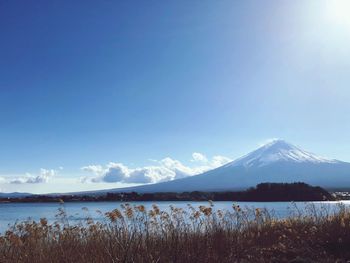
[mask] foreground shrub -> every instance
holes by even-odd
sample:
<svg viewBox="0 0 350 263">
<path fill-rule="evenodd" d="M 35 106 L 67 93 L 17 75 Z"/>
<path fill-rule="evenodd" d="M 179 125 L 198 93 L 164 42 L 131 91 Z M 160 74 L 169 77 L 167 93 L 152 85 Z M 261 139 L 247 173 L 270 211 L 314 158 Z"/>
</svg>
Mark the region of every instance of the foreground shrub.
<svg viewBox="0 0 350 263">
<path fill-rule="evenodd" d="M 156 204 L 149 211 L 142 205 L 134 206 L 127 204 L 123 205 L 121 209 L 116 209 L 105 214 L 103 222 L 95 222 L 89 217 L 78 224 L 70 224 L 64 208 L 60 208 L 56 222 L 50 223 L 44 218 L 38 222 L 30 221 L 17 223 L 0 237 L 0 262 L 113 262 L 337 262 L 346 262 L 350 257 L 350 211 L 341 205 L 334 211 L 323 209 L 317 209 L 313 206 L 309 206 L 304 212 L 296 210 L 294 215 L 282 220 L 277 219 L 264 209 L 244 209 L 234 204 L 231 211 L 216 210 L 212 203 L 208 205 L 195 208 L 189 205 L 187 209 L 172 207 L 167 211 L 161 211 Z"/>
</svg>

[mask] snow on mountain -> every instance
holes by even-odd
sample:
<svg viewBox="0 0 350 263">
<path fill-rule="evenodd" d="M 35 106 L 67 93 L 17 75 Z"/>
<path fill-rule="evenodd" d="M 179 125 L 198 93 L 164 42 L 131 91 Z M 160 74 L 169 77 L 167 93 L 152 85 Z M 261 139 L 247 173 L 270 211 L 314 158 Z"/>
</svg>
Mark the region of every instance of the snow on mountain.
<svg viewBox="0 0 350 263">
<path fill-rule="evenodd" d="M 255 166 L 260 167 L 268 165 L 274 162 L 284 161 L 285 162 L 292 162 L 301 163 L 305 162 L 318 163 L 335 163 L 339 161 L 333 160 L 321 157 L 309 152 L 303 150 L 297 147 L 282 140 L 275 140 L 271 142 L 248 154 L 226 165 L 227 166 L 243 166 L 248 167 Z"/>
<path fill-rule="evenodd" d="M 100 194 L 106 192 L 129 192 L 134 191 L 142 193 L 151 192 L 174 192 L 197 191 L 223 191 L 245 189 L 264 182 L 289 183 L 294 182 L 302 182 L 327 188 L 350 188 L 350 163 L 320 157 L 297 147 L 282 140 L 275 140 L 240 158 L 232 162 L 220 167 L 201 174 L 171 181 L 134 187 L 106 190 L 93 193 Z"/>
</svg>

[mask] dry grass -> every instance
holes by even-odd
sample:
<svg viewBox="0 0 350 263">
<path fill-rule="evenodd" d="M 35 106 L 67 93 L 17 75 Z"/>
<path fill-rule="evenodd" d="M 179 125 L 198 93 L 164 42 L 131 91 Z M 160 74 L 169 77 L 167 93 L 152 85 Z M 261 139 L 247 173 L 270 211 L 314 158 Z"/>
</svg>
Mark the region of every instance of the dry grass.
<svg viewBox="0 0 350 263">
<path fill-rule="evenodd" d="M 49 224 L 46 219 L 42 219 L 38 222 L 29 222 L 17 223 L 0 238 L 0 262 L 58 262 L 211 262 L 346 262 L 350 257 L 350 211 L 343 206 L 339 206 L 336 212 L 316 209 L 310 205 L 306 215 L 296 213 L 296 215 L 283 220 L 278 220 L 273 217 L 265 210 L 247 210 L 234 205 L 231 211 L 214 210 L 212 204 L 195 208 L 189 205 L 187 210 L 171 207 L 169 212 L 161 211 L 155 204 L 152 209 L 147 211 L 144 206 L 133 206 L 125 204 L 121 210 L 116 209 L 106 214 L 104 222 L 95 222 L 89 217 L 78 225 L 70 225 L 64 208 L 60 208 L 56 222 Z"/>
</svg>

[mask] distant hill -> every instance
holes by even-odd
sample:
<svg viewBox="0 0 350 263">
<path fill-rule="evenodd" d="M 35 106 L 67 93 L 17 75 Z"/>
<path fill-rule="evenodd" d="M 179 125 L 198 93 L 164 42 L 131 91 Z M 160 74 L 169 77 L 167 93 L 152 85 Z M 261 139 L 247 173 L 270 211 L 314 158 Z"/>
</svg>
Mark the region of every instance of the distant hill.
<svg viewBox="0 0 350 263">
<path fill-rule="evenodd" d="M 336 200 L 333 196 L 325 190 L 319 187 L 315 187 L 302 183 L 293 183 L 289 184 L 281 183 L 263 183 L 247 190 L 234 192 L 233 191 L 221 192 L 201 192 L 197 191 L 177 193 L 176 192 L 144 193 L 129 192 L 127 193 L 107 193 L 103 195 L 61 195 L 57 196 L 53 195 L 34 195 L 23 197 L 15 197 L 3 200 L 0 197 L 0 201 L 21 202 L 63 202 L 100 201 L 123 201 L 121 202 L 147 201 L 206 201 L 210 200 L 215 201 L 252 201 L 259 202 L 282 201 L 325 201 Z"/>
<path fill-rule="evenodd" d="M 286 183 L 263 183 L 258 185 L 254 188 L 249 189 L 243 192 L 242 197 L 237 199 L 244 201 L 301 201 L 330 201 L 335 199 L 331 194 L 324 189 L 320 187 L 316 187 L 308 185 L 304 183 L 294 183 L 290 184 Z"/>
<path fill-rule="evenodd" d="M 130 201 L 205 201 L 209 200 L 216 201 L 244 201 L 265 202 L 288 201 L 331 201 L 336 199 L 332 195 L 323 188 L 311 186 L 304 183 L 299 182 L 297 183 L 263 183 L 243 191 L 233 192 L 198 192 L 200 191 L 177 193 L 139 193 L 134 192 L 128 193 L 107 193 L 105 200 Z"/>
<path fill-rule="evenodd" d="M 33 194 L 27 193 L 14 192 L 12 193 L 0 193 L 0 198 L 12 198 L 23 197 L 30 196 Z"/>
</svg>

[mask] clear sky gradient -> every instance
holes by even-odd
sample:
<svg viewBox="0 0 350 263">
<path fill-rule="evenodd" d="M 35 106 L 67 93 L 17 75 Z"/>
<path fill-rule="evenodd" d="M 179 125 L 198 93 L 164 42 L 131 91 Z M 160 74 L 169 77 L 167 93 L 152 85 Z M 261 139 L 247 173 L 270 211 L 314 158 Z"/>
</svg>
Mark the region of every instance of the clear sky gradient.
<svg viewBox="0 0 350 263">
<path fill-rule="evenodd" d="M 345 0 L 265 1 L 78 1 L 15 1 L 0 1 L 0 178 L 0 191 L 54 192 L 123 186 L 123 183 L 98 182 L 76 183 L 80 177 L 90 175 L 83 167 L 95 164 L 105 167 L 111 162 L 121 163 L 130 168 L 144 167 L 169 157 L 193 168 L 196 163 L 191 153 L 198 152 L 208 156 L 208 166 L 213 155 L 227 156 L 233 159 L 252 150 L 269 138 L 281 138 L 324 156 L 350 161 L 350 3 Z M 51 178 L 42 182 L 10 182 L 12 178 L 36 176 L 40 173 Z M 50 170 L 54 170 L 55 176 L 51 177 Z"/>
</svg>

